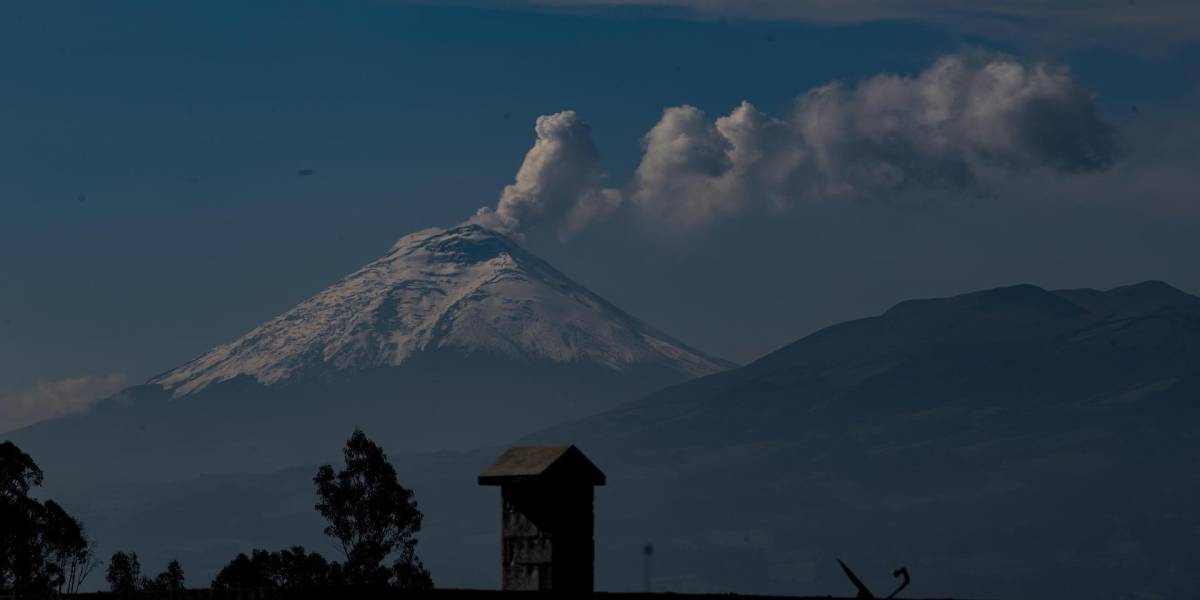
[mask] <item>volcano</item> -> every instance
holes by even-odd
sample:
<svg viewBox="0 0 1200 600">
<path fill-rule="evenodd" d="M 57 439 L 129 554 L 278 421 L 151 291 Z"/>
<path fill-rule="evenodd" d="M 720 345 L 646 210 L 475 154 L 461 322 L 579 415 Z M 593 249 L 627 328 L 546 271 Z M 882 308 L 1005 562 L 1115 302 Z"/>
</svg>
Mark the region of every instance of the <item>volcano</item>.
<svg viewBox="0 0 1200 600">
<path fill-rule="evenodd" d="M 577 283 L 506 236 L 475 224 L 446 229 L 429 229 L 403 237 L 385 255 L 237 339 L 114 396 L 86 414 L 40 423 L 11 435 L 49 470 L 85 478 L 96 476 L 149 480 L 218 472 L 257 471 L 299 464 L 326 454 L 355 427 L 362 427 L 393 451 L 464 449 L 507 441 L 540 428 L 605 410 L 661 387 L 726 369 L 733 365 L 693 349 L 628 314 Z"/>
</svg>

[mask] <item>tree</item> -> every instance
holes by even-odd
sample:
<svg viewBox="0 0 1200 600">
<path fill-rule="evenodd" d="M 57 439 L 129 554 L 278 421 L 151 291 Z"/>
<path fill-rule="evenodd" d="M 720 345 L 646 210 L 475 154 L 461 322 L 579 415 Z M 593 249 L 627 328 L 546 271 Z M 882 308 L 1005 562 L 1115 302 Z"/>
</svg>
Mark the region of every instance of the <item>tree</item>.
<svg viewBox="0 0 1200 600">
<path fill-rule="evenodd" d="M 413 492 L 400 484 L 395 471 L 381 448 L 369 439 L 360 429 L 356 429 L 348 440 L 344 449 L 345 468 L 336 473 L 331 465 L 321 466 L 314 479 L 320 501 L 315 507 L 329 523 L 324 532 L 338 543 L 346 556 L 344 570 L 348 584 L 374 587 L 389 584 L 406 588 L 415 582 L 422 584 L 432 579 L 415 554 L 416 539 L 415 535 L 421 528 L 422 514 L 413 498 Z M 382 565 L 385 560 L 398 552 L 398 557 L 391 570 Z"/>
<path fill-rule="evenodd" d="M 211 585 L 212 589 L 221 590 L 261 588 L 273 588 L 278 586 L 275 574 L 279 569 L 273 563 L 277 558 L 273 558 L 268 551 L 255 549 L 251 552 L 251 556 L 241 553 L 219 571 Z"/>
<path fill-rule="evenodd" d="M 9 441 L 0 444 L 0 590 L 8 592 L 32 591 L 31 587 L 39 577 L 34 574 L 41 570 L 41 561 L 35 552 L 39 534 L 36 521 L 41 514 L 42 505 L 27 496 L 32 487 L 41 485 L 43 478 L 42 472 L 30 457 Z"/>
<path fill-rule="evenodd" d="M 341 585 L 341 566 L 337 563 L 328 563 L 324 557 L 317 553 L 307 553 L 303 547 L 297 546 L 290 549 L 281 550 L 278 554 L 278 570 L 275 576 L 279 586 L 284 589 L 308 589 Z"/>
<path fill-rule="evenodd" d="M 78 593 L 84 583 L 93 570 L 102 563 L 96 555 L 96 541 L 88 540 L 84 548 L 69 555 L 65 565 L 65 589 L 59 590 L 69 594 Z"/>
<path fill-rule="evenodd" d="M 142 584 L 141 570 L 139 561 L 136 553 L 127 553 L 119 551 L 111 556 L 105 580 L 109 583 L 110 591 L 116 593 L 132 593 L 138 591 Z"/>
<path fill-rule="evenodd" d="M 39 501 L 28 496 L 30 490 L 42 484 L 43 474 L 31 457 L 9 441 L 0 444 L 0 592 L 34 595 L 42 595 L 66 589 L 73 592 L 95 565 L 93 547 L 87 540 L 82 524 L 53 500 Z"/>
<path fill-rule="evenodd" d="M 70 515 L 53 500 L 48 500 L 43 504 L 42 521 L 42 538 L 48 561 L 56 575 L 56 591 L 72 593 L 78 590 L 88 575 L 98 563 L 94 553 L 95 544 L 87 539 L 81 522 Z"/>
<path fill-rule="evenodd" d="M 392 565 L 392 585 L 400 589 L 411 590 L 418 590 L 433 589 L 432 577 L 415 554 L 415 548 L 410 546 L 403 549 L 401 555 Z"/>
<path fill-rule="evenodd" d="M 181 565 L 177 560 L 173 560 L 168 563 L 166 570 L 157 575 L 154 580 L 149 581 L 142 585 L 142 590 L 150 590 L 168 592 L 176 592 L 184 590 L 185 576 Z"/>
<path fill-rule="evenodd" d="M 253 588 L 273 588 L 289 590 L 309 590 L 342 585 L 341 566 L 337 563 L 329 563 L 319 554 L 306 552 L 304 548 L 298 546 L 278 552 L 254 549 L 249 556 L 240 554 L 220 571 L 212 583 L 214 589 L 223 590 Z"/>
<path fill-rule="evenodd" d="M 0 501 L 11 502 L 21 498 L 25 498 L 32 487 L 40 486 L 43 481 L 43 474 L 29 455 L 24 453 L 14 444 L 6 440 L 0 447 Z"/>
</svg>

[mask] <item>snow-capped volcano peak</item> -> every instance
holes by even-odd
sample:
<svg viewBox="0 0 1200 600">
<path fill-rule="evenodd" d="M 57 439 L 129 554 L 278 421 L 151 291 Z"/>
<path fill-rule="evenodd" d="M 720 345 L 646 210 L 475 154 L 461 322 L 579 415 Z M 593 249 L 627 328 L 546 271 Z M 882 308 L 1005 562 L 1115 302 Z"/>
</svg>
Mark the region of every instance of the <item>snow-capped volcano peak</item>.
<svg viewBox="0 0 1200 600">
<path fill-rule="evenodd" d="M 691 377 L 707 374 L 730 366 L 685 346 L 627 314 L 576 283 L 505 236 L 474 224 L 447 229 L 428 229 L 400 238 L 390 252 L 233 342 L 214 349 L 152 380 L 180 397 L 239 376 L 249 376 L 266 385 L 321 370 L 354 370 L 401 365 L 418 353 L 435 350 L 454 350 L 465 353 L 489 353 L 521 360 L 595 363 L 617 371 L 640 365 L 661 365 Z"/>
</svg>

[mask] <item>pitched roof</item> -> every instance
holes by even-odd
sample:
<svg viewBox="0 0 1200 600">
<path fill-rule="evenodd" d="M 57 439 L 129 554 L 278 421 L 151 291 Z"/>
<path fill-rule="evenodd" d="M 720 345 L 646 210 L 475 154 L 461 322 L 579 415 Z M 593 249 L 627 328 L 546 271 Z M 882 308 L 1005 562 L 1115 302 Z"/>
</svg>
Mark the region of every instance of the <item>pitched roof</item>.
<svg viewBox="0 0 1200 600">
<path fill-rule="evenodd" d="M 479 485 L 501 485 L 515 483 L 537 483 L 549 481 L 575 481 L 592 485 L 604 485 L 606 481 L 605 475 L 581 452 L 575 446 L 530 446 L 509 448 L 489 467 L 478 478 Z"/>
</svg>

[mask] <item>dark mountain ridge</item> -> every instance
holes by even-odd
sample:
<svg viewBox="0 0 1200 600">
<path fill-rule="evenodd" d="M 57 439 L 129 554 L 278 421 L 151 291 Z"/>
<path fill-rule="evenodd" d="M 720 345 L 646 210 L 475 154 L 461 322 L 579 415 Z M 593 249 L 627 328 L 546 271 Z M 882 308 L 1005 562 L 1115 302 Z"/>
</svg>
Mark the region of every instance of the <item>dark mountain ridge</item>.
<svg viewBox="0 0 1200 600">
<path fill-rule="evenodd" d="M 1032 285 L 1020 285 L 944 298 L 901 302 L 879 316 L 850 321 L 828 327 L 773 352 L 745 366 L 666 388 L 613 413 L 685 398 L 692 403 L 715 396 L 727 397 L 737 385 L 775 386 L 786 383 L 824 384 L 837 389 L 873 382 L 898 369 L 920 369 L 929 361 L 966 361 L 992 372 L 971 374 L 998 379 L 1010 378 L 1014 369 L 1032 369 L 1034 373 L 1100 388 L 1104 386 L 1080 381 L 1076 368 L 1096 368 L 1095 360 L 1112 368 L 1098 374 L 1132 381 L 1178 370 L 1193 364 L 1188 362 L 1200 343 L 1191 330 L 1200 318 L 1200 300 L 1161 282 L 1152 281 L 1102 292 L 1094 290 L 1047 291 Z M 943 363 L 945 385 L 966 376 Z M 1034 363 L 1051 361 L 1068 370 L 1055 374 Z M 1143 360 L 1151 353 L 1161 353 L 1154 361 Z"/>
<path fill-rule="evenodd" d="M 1158 281 L 1101 291 L 1087 290 L 1048 291 L 1026 284 L 946 298 L 903 302 L 881 315 L 828 327 L 743 367 L 673 386 L 611 411 L 538 434 L 528 441 L 573 441 L 610 473 L 610 504 L 601 518 L 624 546 L 654 538 L 666 554 L 678 553 L 674 576 L 722 589 L 782 593 L 793 589 L 834 589 L 838 573 L 815 567 L 835 555 L 853 559 L 859 570 L 884 572 L 902 562 L 925 575 L 920 593 L 974 597 L 1178 597 L 1200 583 L 1200 561 L 1191 550 L 1200 521 L 1192 501 L 1200 492 L 1200 300 Z M 742 561 L 739 570 L 722 567 L 722 560 Z"/>
</svg>

